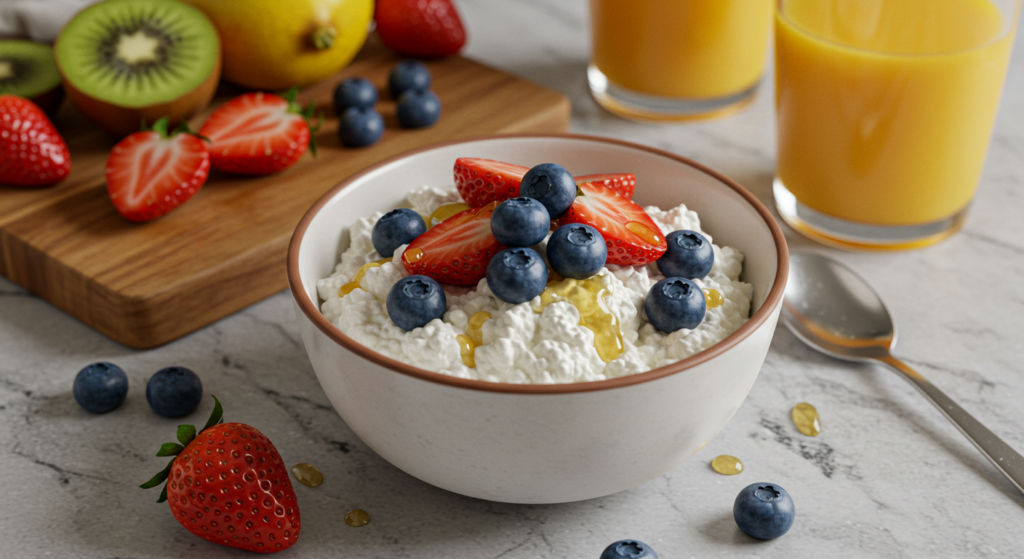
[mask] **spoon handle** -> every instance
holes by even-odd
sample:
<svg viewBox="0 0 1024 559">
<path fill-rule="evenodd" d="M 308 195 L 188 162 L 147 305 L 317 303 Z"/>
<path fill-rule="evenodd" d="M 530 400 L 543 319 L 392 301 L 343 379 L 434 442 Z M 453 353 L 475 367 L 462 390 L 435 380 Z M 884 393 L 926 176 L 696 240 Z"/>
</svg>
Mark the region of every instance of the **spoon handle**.
<svg viewBox="0 0 1024 559">
<path fill-rule="evenodd" d="M 938 388 L 906 364 L 891 355 L 875 358 L 888 365 L 903 375 L 923 394 L 1020 490 L 1024 493 L 1024 458 L 1010 446 L 957 404 Z"/>
</svg>

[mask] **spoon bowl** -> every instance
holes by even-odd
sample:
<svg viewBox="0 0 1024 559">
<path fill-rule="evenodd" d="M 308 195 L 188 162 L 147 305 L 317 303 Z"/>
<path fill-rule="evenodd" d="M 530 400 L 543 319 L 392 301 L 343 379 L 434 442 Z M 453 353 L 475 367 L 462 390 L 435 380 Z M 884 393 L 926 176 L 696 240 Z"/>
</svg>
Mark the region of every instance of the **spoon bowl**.
<svg viewBox="0 0 1024 559">
<path fill-rule="evenodd" d="M 896 342 L 896 327 L 882 299 L 863 278 L 837 261 L 816 253 L 798 252 L 790 256 L 790 278 L 785 292 L 781 320 L 797 337 L 811 347 L 829 356 L 853 362 L 875 362 L 889 366 L 910 382 L 942 412 L 1020 491 L 1024 492 L 1024 458 L 921 375 L 890 353 Z"/>
</svg>

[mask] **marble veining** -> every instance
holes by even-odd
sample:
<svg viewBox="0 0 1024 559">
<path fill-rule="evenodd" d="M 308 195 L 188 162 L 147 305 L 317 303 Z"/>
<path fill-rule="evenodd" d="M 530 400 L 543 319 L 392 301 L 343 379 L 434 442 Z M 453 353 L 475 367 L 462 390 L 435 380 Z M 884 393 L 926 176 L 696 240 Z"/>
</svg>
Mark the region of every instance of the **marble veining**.
<svg viewBox="0 0 1024 559">
<path fill-rule="evenodd" d="M 153 455 L 161 442 L 172 440 L 177 422 L 152 414 L 143 395 L 147 377 L 162 367 L 181 364 L 199 373 L 206 392 L 224 401 L 226 420 L 252 423 L 274 441 L 288 465 L 306 461 L 324 472 L 325 483 L 316 489 L 295 484 L 303 518 L 302 536 L 288 557 L 527 559 L 597 558 L 607 543 L 633 537 L 651 544 L 663 559 L 718 557 L 1021 557 L 1024 498 L 912 387 L 884 369 L 836 362 L 809 350 L 786 330 L 778 330 L 759 378 L 743 406 L 716 439 L 684 465 L 636 489 L 596 500 L 552 506 L 520 506 L 469 499 L 431 487 L 393 468 L 358 439 L 334 411 L 319 386 L 303 350 L 287 292 L 279 294 L 169 345 L 143 352 L 124 348 L 8 281 L 0 277 L 0 557 L 244 557 L 246 553 L 206 543 L 181 529 L 153 493 L 136 488 L 165 464 Z M 901 332 L 895 354 L 914 366 L 1017 449 L 1024 450 L 1024 299 L 1019 278 L 1024 274 L 1024 44 L 1018 39 L 982 184 L 964 231 L 942 244 L 916 252 L 892 254 L 849 253 L 822 248 L 787 230 L 792 250 L 813 249 L 833 255 L 863 274 L 886 300 Z M 585 2 L 457 0 L 471 35 L 466 55 L 566 93 L 573 101 L 572 131 L 644 143 L 689 157 L 731 176 L 768 203 L 774 162 L 773 99 L 769 81 L 750 110 L 725 120 L 660 126 L 624 121 L 601 110 L 590 98 L 584 81 L 589 49 Z M 778 482 L 793 495 L 798 513 L 792 532 L 773 542 L 756 542 L 738 531 L 730 515 L 733 499 L 742 486 L 759 481 Z M 120 364 L 130 378 L 127 402 L 109 415 L 92 415 L 76 406 L 70 382 L 80 367 L 102 359 Z M 789 419 L 789 409 L 801 400 L 814 404 L 821 416 L 823 432 L 815 439 L 801 435 Z M 710 460 L 721 453 L 742 459 L 745 472 L 723 477 L 711 469 Z M 346 527 L 343 515 L 359 507 L 374 518 L 365 528 Z M 209 396 L 187 421 L 202 424 L 213 405 Z"/>
</svg>

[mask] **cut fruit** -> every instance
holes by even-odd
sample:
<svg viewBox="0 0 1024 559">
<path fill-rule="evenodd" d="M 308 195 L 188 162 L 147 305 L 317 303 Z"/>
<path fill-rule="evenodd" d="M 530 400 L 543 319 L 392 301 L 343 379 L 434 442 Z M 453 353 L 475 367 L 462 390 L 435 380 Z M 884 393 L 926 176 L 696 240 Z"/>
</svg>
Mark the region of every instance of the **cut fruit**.
<svg viewBox="0 0 1024 559">
<path fill-rule="evenodd" d="M 113 134 L 123 136 L 138 130 L 143 120 L 151 123 L 163 117 L 169 117 L 171 127 L 206 107 L 214 95 L 220 74 L 220 42 L 214 25 L 197 9 L 173 0 L 108 0 L 82 10 L 62 31 L 55 45 L 56 62 L 70 97 L 81 111 Z"/>
<path fill-rule="evenodd" d="M 46 112 L 53 115 L 63 99 L 63 90 L 61 86 L 61 78 L 55 62 L 53 50 L 50 46 L 23 40 L 1 40 L 0 45 L 0 94 L 10 94 L 29 99 Z"/>
</svg>

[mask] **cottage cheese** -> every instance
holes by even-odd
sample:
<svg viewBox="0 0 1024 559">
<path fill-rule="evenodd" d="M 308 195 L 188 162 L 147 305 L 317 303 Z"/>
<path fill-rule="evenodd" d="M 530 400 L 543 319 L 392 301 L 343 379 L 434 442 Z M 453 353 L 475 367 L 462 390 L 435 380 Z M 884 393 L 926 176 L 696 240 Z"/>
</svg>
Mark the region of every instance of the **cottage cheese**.
<svg viewBox="0 0 1024 559">
<path fill-rule="evenodd" d="M 666 335 L 648 323 L 643 304 L 649 288 L 663 278 L 655 264 L 636 266 L 608 265 L 597 274 L 607 290 L 603 303 L 619 322 L 624 350 L 617 358 L 605 364 L 594 347 L 594 333 L 580 324 L 580 314 L 572 303 L 558 300 L 541 309 L 540 298 L 514 305 L 503 302 L 491 293 L 485 278 L 474 288 L 444 285 L 448 306 L 444 317 L 407 333 L 389 319 L 384 302 L 394 282 L 408 275 L 400 261 L 406 245 L 397 248 L 392 261 L 366 271 L 357 289 L 339 298 L 339 288 L 351 281 L 362 265 L 382 259 L 371 243 L 372 228 L 383 212 L 357 221 L 350 230 L 351 242 L 332 275 L 316 282 L 323 314 L 345 334 L 379 353 L 425 369 L 463 378 L 509 383 L 565 383 L 601 380 L 639 373 L 684 359 L 721 341 L 748 321 L 753 287 L 739 280 L 744 255 L 732 248 L 713 245 L 716 260 L 707 278 L 694 280 L 701 288 L 718 290 L 724 297 L 724 304 L 708 310 L 702 323 L 694 330 L 682 329 Z M 679 229 L 701 231 L 697 214 L 682 205 L 666 211 L 652 206 L 644 209 L 665 234 Z M 409 207 L 423 215 L 430 215 L 441 205 L 462 201 L 456 190 L 424 186 L 408 195 Z M 456 336 L 466 333 L 470 316 L 479 311 L 488 311 L 492 317 L 481 326 L 482 344 L 475 348 L 475 367 L 465 366 Z M 546 240 L 534 248 L 545 256 Z"/>
</svg>

